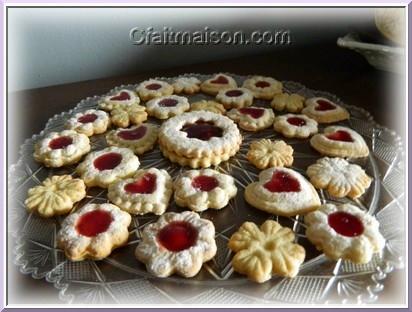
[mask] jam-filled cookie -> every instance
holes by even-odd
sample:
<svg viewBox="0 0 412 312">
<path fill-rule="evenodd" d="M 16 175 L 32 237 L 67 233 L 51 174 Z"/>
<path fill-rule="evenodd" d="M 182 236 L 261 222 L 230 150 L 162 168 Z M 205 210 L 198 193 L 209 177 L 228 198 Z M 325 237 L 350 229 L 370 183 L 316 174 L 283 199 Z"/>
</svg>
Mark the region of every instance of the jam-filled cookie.
<svg viewBox="0 0 412 312">
<path fill-rule="evenodd" d="M 75 114 L 75 116 L 71 118 L 67 121 L 65 125 L 67 129 L 73 130 L 79 133 L 82 133 L 90 137 L 96 134 L 100 134 L 105 132 L 110 125 L 110 119 L 107 113 L 101 110 L 90 109 L 84 112 Z"/>
<path fill-rule="evenodd" d="M 230 110 L 227 114 L 228 117 L 237 122 L 240 127 L 241 128 L 248 131 L 257 131 L 265 129 L 273 125 L 274 120 L 275 116 L 271 108 L 268 109 L 260 107 L 248 107 L 244 108 L 237 109 L 235 108 Z"/>
<path fill-rule="evenodd" d="M 213 78 L 208 79 L 201 83 L 200 87 L 202 92 L 212 95 L 216 95 L 220 90 L 230 88 L 236 88 L 237 84 L 235 80 L 231 77 L 227 75 L 223 74 L 217 74 L 212 77 Z"/>
<path fill-rule="evenodd" d="M 275 110 L 280 111 L 286 111 L 292 113 L 298 113 L 303 109 L 304 105 L 305 98 L 302 96 L 298 94 L 292 93 L 293 94 L 283 93 L 279 93 L 281 94 L 276 94 L 273 98 L 271 102 L 271 105 Z"/>
<path fill-rule="evenodd" d="M 253 95 L 248 89 L 244 88 L 228 88 L 220 90 L 216 96 L 216 100 L 224 105 L 225 109 L 236 108 L 241 108 L 246 107 L 252 105 L 253 101 Z"/>
<path fill-rule="evenodd" d="M 302 110 L 302 114 L 304 114 L 315 120 L 319 123 L 332 123 L 348 119 L 350 116 L 347 110 L 341 106 L 325 98 L 320 97 L 311 98 L 307 99 L 305 103 L 306 107 Z"/>
<path fill-rule="evenodd" d="M 140 99 L 135 92 L 132 91 L 127 89 L 122 89 L 110 95 L 104 97 L 102 101 L 99 104 L 99 108 L 100 108 L 106 111 L 111 111 L 116 106 L 123 105 L 133 105 L 133 104 L 137 105 L 140 103 Z"/>
<path fill-rule="evenodd" d="M 149 79 L 140 83 L 136 90 L 143 101 L 147 101 L 151 99 L 163 96 L 167 96 L 173 94 L 174 88 L 173 90 L 173 86 L 168 83 L 167 82 L 154 79 Z"/>
<path fill-rule="evenodd" d="M 155 117 L 159 119 L 167 119 L 174 116 L 179 115 L 185 112 L 185 111 L 189 110 L 190 106 L 187 98 L 185 97 L 174 95 L 170 95 L 168 96 L 164 96 L 155 98 L 147 102 L 146 105 L 147 111 L 149 115 Z"/>
<path fill-rule="evenodd" d="M 318 132 L 318 123 L 314 120 L 305 115 L 286 114 L 282 115 L 276 117 L 273 125 L 275 130 L 280 133 L 284 136 L 288 138 L 307 138 L 312 135 Z"/>
<path fill-rule="evenodd" d="M 174 93 L 179 94 L 183 93 L 186 94 L 194 94 L 200 91 L 200 86 L 201 82 L 198 78 L 194 77 L 180 77 L 176 79 L 172 85 L 174 89 Z"/>
<path fill-rule="evenodd" d="M 288 167 L 292 165 L 294 159 L 293 156 L 293 148 L 285 142 L 281 140 L 272 141 L 268 139 L 262 139 L 257 141 L 253 141 L 251 144 L 247 154 L 247 159 L 255 166 L 260 169 L 265 169 L 269 167 L 281 167 L 286 166 Z"/>
<path fill-rule="evenodd" d="M 274 79 L 275 78 L 260 76 L 254 76 L 245 80 L 243 84 L 243 88 L 247 88 L 253 93 L 254 97 L 258 99 L 271 100 L 277 94 L 282 93 L 283 86 L 281 82 Z"/>
</svg>

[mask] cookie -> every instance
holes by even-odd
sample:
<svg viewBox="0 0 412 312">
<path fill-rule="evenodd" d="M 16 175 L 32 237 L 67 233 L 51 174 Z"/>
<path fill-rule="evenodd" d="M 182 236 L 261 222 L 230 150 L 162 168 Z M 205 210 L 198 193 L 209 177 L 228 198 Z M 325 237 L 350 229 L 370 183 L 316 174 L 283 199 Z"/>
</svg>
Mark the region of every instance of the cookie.
<svg viewBox="0 0 412 312">
<path fill-rule="evenodd" d="M 183 113 L 188 110 L 189 110 L 190 106 L 187 98 L 185 97 L 174 95 L 170 95 L 168 96 L 163 96 L 155 98 L 151 100 L 146 103 L 146 108 L 149 115 L 155 117 L 159 119 L 167 119 L 171 117 L 179 115 Z"/>
<path fill-rule="evenodd" d="M 259 181 L 249 184 L 245 190 L 245 200 L 251 205 L 256 208 L 276 215 L 285 216 L 293 216 L 306 213 L 317 209 L 321 203 L 318 195 L 314 187 L 299 173 L 291 169 L 280 167 L 272 167 L 259 173 Z"/>
<path fill-rule="evenodd" d="M 248 89 L 244 88 L 227 88 L 219 91 L 216 96 L 216 100 L 224 105 L 225 109 L 236 108 L 241 108 L 246 107 L 252 105 L 253 101 L 253 95 Z"/>
<path fill-rule="evenodd" d="M 273 275 L 285 277 L 295 277 L 298 273 L 299 269 L 305 258 L 305 249 L 300 245 L 294 243 L 295 235 L 293 231 L 287 227 L 283 227 L 274 220 L 268 220 L 259 227 L 254 222 L 245 222 L 231 237 L 227 245 L 235 254 L 232 260 L 233 269 L 240 274 L 245 274 L 251 280 L 260 283 L 270 280 Z"/>
<path fill-rule="evenodd" d="M 284 136 L 288 138 L 307 138 L 312 135 L 318 132 L 318 123 L 314 120 L 305 115 L 286 114 L 282 115 L 276 117 L 273 124 L 274 130 L 280 133 Z"/>
<path fill-rule="evenodd" d="M 227 75 L 221 73 L 213 76 L 212 78 L 208 79 L 201 83 L 200 88 L 202 92 L 212 95 L 216 95 L 220 90 L 230 88 L 236 88 L 237 84 L 235 80 L 231 77 Z"/>
<path fill-rule="evenodd" d="M 47 135 L 36 143 L 34 149 L 34 153 L 33 155 L 35 160 L 42 163 L 47 167 L 60 167 L 77 163 L 82 157 L 90 151 L 90 142 L 88 137 L 84 134 L 78 133 L 73 130 L 65 130 L 60 132 L 52 132 Z"/>
<path fill-rule="evenodd" d="M 276 167 L 291 166 L 294 160 L 293 155 L 293 148 L 281 140 L 272 141 L 268 139 L 262 139 L 257 141 L 253 141 L 250 146 L 247 155 L 247 159 L 255 166 L 260 169 L 265 169 L 269 167 Z"/>
<path fill-rule="evenodd" d="M 194 211 L 199 212 L 209 209 L 221 209 L 227 206 L 229 200 L 235 196 L 237 192 L 234 179 L 230 176 L 211 169 L 205 169 L 201 170 L 192 170 L 186 171 L 176 179 L 173 185 L 174 191 L 175 189 L 174 197 L 176 204 L 183 207 L 187 207 Z"/>
<path fill-rule="evenodd" d="M 305 103 L 306 107 L 302 110 L 302 114 L 304 114 L 320 123 L 332 123 L 348 119 L 350 116 L 347 110 L 341 106 L 325 98 L 320 97 L 308 98 Z"/>
<path fill-rule="evenodd" d="M 138 170 L 135 175 L 131 178 L 118 181 L 109 185 L 107 195 L 109 200 L 123 210 L 136 215 L 141 215 L 149 213 L 153 213 L 157 215 L 163 214 L 167 208 L 173 191 L 172 186 L 172 179 L 166 170 L 161 170 L 154 168 Z"/>
<path fill-rule="evenodd" d="M 136 90 L 143 101 L 147 101 L 158 97 L 172 95 L 174 90 L 172 86 L 168 83 L 167 82 L 154 79 L 150 79 L 140 83 Z"/>
<path fill-rule="evenodd" d="M 82 163 L 80 163 L 76 169 L 76 171 L 88 187 L 98 186 L 107 189 L 108 185 L 120 179 L 132 176 L 138 168 L 140 164 L 138 157 L 128 148 L 109 147 L 102 150 L 96 151 L 89 154 Z"/>
<path fill-rule="evenodd" d="M 143 106 L 135 104 L 125 105 L 120 105 L 116 104 L 110 112 L 111 117 L 111 121 L 115 126 L 125 128 L 132 124 L 139 124 L 147 120 L 148 115 L 146 112 L 146 108 Z"/>
<path fill-rule="evenodd" d="M 110 131 L 106 136 L 106 141 L 109 146 L 114 146 L 128 148 L 132 150 L 136 155 L 141 155 L 147 151 L 152 150 L 157 141 L 159 129 L 155 124 L 144 123 L 127 129 L 123 128 L 119 128 L 115 130 Z"/>
<path fill-rule="evenodd" d="M 349 128 L 340 126 L 330 126 L 325 128 L 323 133 L 314 135 L 310 140 L 310 145 L 320 153 L 327 156 L 361 158 L 369 155 L 369 149 L 362 136 L 355 131 Z"/>
<path fill-rule="evenodd" d="M 379 231 L 379 223 L 373 216 L 353 205 L 349 204 L 343 204 L 339 205 L 331 204 L 324 204 L 317 211 L 307 214 L 304 219 L 306 226 L 306 238 L 311 242 L 330 259 L 337 260 L 341 258 L 352 262 L 361 264 L 368 263 L 372 258 L 373 254 L 381 251 L 385 245 L 385 240 Z"/>
<path fill-rule="evenodd" d="M 131 222 L 131 216 L 117 207 L 111 204 L 106 203 L 104 204 L 89 204 L 84 206 L 80 209 L 66 217 L 57 236 L 57 246 L 63 250 L 67 258 L 73 261 L 80 261 L 85 259 L 100 260 L 105 258 L 111 254 L 112 250 L 126 244 L 129 236 L 128 227 Z"/>
<path fill-rule="evenodd" d="M 353 199 L 360 197 L 371 184 L 372 180 L 359 165 L 351 164 L 344 159 L 340 158 L 331 158 L 325 157 L 320 159 L 314 164 L 307 168 L 307 174 L 312 184 L 319 189 L 326 189 L 330 195 L 339 198 L 347 196 Z"/>
<path fill-rule="evenodd" d="M 257 131 L 265 129 L 273 125 L 274 120 L 275 116 L 272 109 L 267 109 L 259 107 L 246 107 L 248 108 L 232 109 L 226 115 L 233 120 L 238 123 L 239 127 L 245 130 L 250 131 Z"/>
<path fill-rule="evenodd" d="M 29 189 L 27 198 L 25 202 L 26 207 L 29 212 L 35 212 L 42 217 L 47 218 L 68 213 L 72 210 L 75 203 L 83 199 L 86 195 L 86 187 L 84 183 L 81 179 L 74 179 L 69 175 L 64 175 L 60 176 L 53 176 L 45 179 L 42 184 Z"/>
<path fill-rule="evenodd" d="M 204 262 L 211 260 L 215 256 L 217 249 L 215 239 L 215 228 L 211 221 L 201 218 L 194 212 L 185 211 L 181 213 L 174 213 L 170 212 L 163 215 L 155 222 L 144 227 L 141 239 L 136 249 L 135 254 L 137 259 L 145 264 L 148 272 L 158 277 L 167 277 L 175 273 L 184 277 L 193 277 L 199 272 Z"/>
<path fill-rule="evenodd" d="M 305 98 L 302 96 L 298 94 L 294 93 L 290 94 L 286 93 L 275 94 L 271 102 L 271 106 L 276 110 L 281 111 L 285 111 L 293 113 L 299 113 L 303 109 L 304 105 Z"/>
<path fill-rule="evenodd" d="M 110 119 L 107 113 L 103 111 L 91 109 L 84 112 L 75 114 L 74 117 L 70 118 L 66 123 L 65 127 L 68 129 L 76 131 L 76 132 L 84 134 L 90 137 L 96 134 L 100 134 L 105 132 L 110 125 Z"/>
<path fill-rule="evenodd" d="M 124 89 L 122 89 L 110 95 L 104 97 L 102 101 L 99 104 L 99 108 L 100 108 L 107 111 L 111 111 L 116 106 L 123 105 L 131 105 L 135 104 L 136 105 L 140 103 L 140 99 L 136 94 L 136 93 L 130 90 Z"/>
<path fill-rule="evenodd" d="M 242 87 L 250 90 L 255 98 L 259 99 L 270 100 L 277 94 L 283 93 L 282 92 L 283 87 L 282 83 L 270 77 L 258 76 L 254 76 L 245 80 Z"/>
<path fill-rule="evenodd" d="M 190 94 L 188 95 L 194 94 L 200 91 L 200 87 L 201 81 L 195 77 L 180 77 L 176 79 L 172 85 L 174 89 L 174 93 L 179 94 L 183 93 L 186 94 Z"/>
<path fill-rule="evenodd" d="M 209 111 L 215 113 L 225 115 L 226 111 L 223 105 L 217 102 L 213 101 L 206 100 L 203 100 L 192 103 L 191 102 L 190 111 L 198 111 L 200 110 L 205 111 Z"/>
</svg>

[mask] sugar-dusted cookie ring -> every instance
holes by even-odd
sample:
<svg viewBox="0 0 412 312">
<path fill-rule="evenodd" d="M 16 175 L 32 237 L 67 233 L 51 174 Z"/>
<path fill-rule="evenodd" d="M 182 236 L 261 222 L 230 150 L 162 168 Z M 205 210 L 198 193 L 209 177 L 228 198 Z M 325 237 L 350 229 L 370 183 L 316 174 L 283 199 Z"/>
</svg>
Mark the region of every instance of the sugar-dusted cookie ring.
<svg viewBox="0 0 412 312">
<path fill-rule="evenodd" d="M 127 129 L 123 128 L 119 128 L 115 130 L 110 131 L 106 136 L 106 140 L 108 145 L 112 146 L 123 147 L 131 149 L 135 154 L 140 155 L 152 149 L 156 143 L 158 136 L 159 128 L 155 124 L 144 123 Z"/>
<path fill-rule="evenodd" d="M 320 250 L 324 252 L 326 256 L 334 260 L 342 258 L 357 263 L 368 263 L 372 258 L 373 254 L 379 252 L 384 248 L 385 240 L 379 231 L 379 223 L 373 216 L 353 205 L 349 204 L 333 205 L 335 204 L 325 204 L 316 211 L 310 213 L 305 216 L 304 221 L 307 226 L 306 231 L 307 238 Z"/>
<path fill-rule="evenodd" d="M 231 237 L 227 245 L 235 254 L 232 260 L 232 265 L 235 271 L 248 276 L 248 278 L 255 282 L 262 283 L 270 279 L 273 275 L 277 275 L 285 277 L 294 277 L 298 274 L 299 268 L 305 258 L 305 249 L 300 245 L 294 243 L 295 235 L 293 231 L 287 227 L 283 227 L 274 220 L 268 220 L 259 227 L 254 222 L 245 222 Z"/>
<path fill-rule="evenodd" d="M 136 94 L 135 92 L 126 89 L 122 89 L 111 95 L 104 97 L 102 102 L 99 103 L 99 108 L 100 108 L 107 111 L 111 111 L 115 106 L 122 105 L 127 105 L 138 104 L 140 103 L 140 99 Z"/>
<path fill-rule="evenodd" d="M 86 187 L 84 183 L 81 179 L 75 179 L 68 175 L 63 175 L 59 176 L 53 176 L 44 180 L 41 185 L 36 186 L 28 190 L 28 196 L 25 202 L 26 207 L 29 212 L 33 211 L 46 218 L 68 213 L 72 210 L 75 203 L 83 199 L 86 195 Z"/>
<path fill-rule="evenodd" d="M 181 114 L 190 109 L 190 105 L 187 98 L 185 97 L 174 95 L 169 95 L 167 96 L 163 96 L 155 98 L 147 102 L 146 105 L 147 111 L 149 115 L 155 117 L 159 119 L 167 119 L 174 116 Z"/>
<path fill-rule="evenodd" d="M 63 249 L 67 258 L 73 261 L 80 261 L 86 259 L 100 260 L 109 256 L 112 250 L 123 245 L 127 242 L 129 236 L 128 227 L 131 222 L 131 216 L 114 205 L 106 203 L 104 204 L 89 204 L 69 215 L 63 222 L 57 237 L 57 241 L 59 248 Z"/>
<path fill-rule="evenodd" d="M 276 117 L 273 125 L 275 130 L 280 133 L 284 136 L 288 138 L 307 138 L 312 135 L 318 132 L 318 123 L 314 120 L 305 115 L 286 114 L 282 115 Z"/>
<path fill-rule="evenodd" d="M 224 105 L 225 109 L 236 108 L 241 108 L 246 107 L 252 105 L 253 101 L 253 96 L 252 92 L 245 88 L 227 88 L 219 91 L 216 96 L 216 100 Z"/>
<path fill-rule="evenodd" d="M 175 201 L 179 206 L 187 207 L 194 211 L 198 212 L 210 209 L 221 209 L 228 205 L 229 200 L 235 196 L 237 192 L 234 179 L 230 176 L 211 169 L 205 169 L 201 170 L 190 170 L 185 172 L 179 177 L 175 181 L 173 185 L 175 191 L 174 195 Z"/>
<path fill-rule="evenodd" d="M 174 88 L 173 90 L 173 86 L 168 83 L 167 82 L 153 79 L 149 79 L 140 83 L 136 90 L 143 101 L 147 101 L 154 98 L 163 96 L 167 96 L 173 94 Z"/>
<path fill-rule="evenodd" d="M 201 83 L 200 87 L 202 92 L 212 95 L 216 95 L 220 90 L 230 88 L 236 88 L 237 84 L 235 80 L 231 77 L 227 75 L 221 73 L 215 75 L 211 78 Z"/>
<path fill-rule="evenodd" d="M 312 184 L 319 189 L 326 189 L 331 196 L 338 197 L 343 197 L 347 196 L 353 199 L 357 198 L 362 195 L 371 184 L 372 180 L 359 165 L 351 164 L 344 159 L 340 158 L 333 158 L 323 157 L 325 158 L 318 159 L 316 163 L 307 168 L 307 174 L 309 177 Z"/>
<path fill-rule="evenodd" d="M 223 105 L 217 102 L 213 101 L 205 100 L 201 100 L 190 104 L 190 111 L 198 111 L 202 110 L 205 111 L 209 111 L 215 113 L 225 115 L 226 111 Z"/>
<path fill-rule="evenodd" d="M 270 100 L 277 94 L 282 93 L 282 89 L 283 87 L 282 83 L 270 77 L 254 76 L 245 80 L 242 87 L 246 88 L 252 91 L 255 98 L 259 99 Z"/>
<path fill-rule="evenodd" d="M 107 113 L 101 110 L 90 109 L 84 112 L 75 114 L 75 116 L 71 118 L 67 121 L 65 125 L 67 129 L 73 130 L 79 133 L 82 133 L 90 137 L 91 136 L 97 134 L 105 133 L 110 124 L 110 119 Z"/>
<path fill-rule="evenodd" d="M 293 148 L 285 142 L 281 140 L 272 141 L 268 139 L 262 139 L 257 141 L 253 141 L 251 144 L 247 154 L 247 159 L 255 166 L 260 169 L 265 169 L 269 167 L 276 167 L 291 166 L 294 160 L 293 155 Z"/>
<path fill-rule="evenodd" d="M 199 217 L 198 213 L 187 211 L 180 213 L 174 213 L 170 212 L 163 215 L 154 223 L 145 226 L 142 235 L 141 240 L 136 249 L 135 254 L 137 259 L 145 264 L 148 272 L 158 277 L 167 277 L 175 273 L 184 277 L 193 277 L 199 272 L 204 262 L 211 260 L 215 256 L 217 249 L 215 239 L 215 228 L 211 221 Z"/>
<path fill-rule="evenodd" d="M 115 104 L 113 108 L 110 113 L 111 117 L 111 121 L 115 126 L 124 128 L 129 126 L 131 124 L 139 124 L 147 120 L 147 115 L 145 107 L 137 104 L 123 105 Z"/>
<path fill-rule="evenodd" d="M 347 110 L 341 106 L 325 98 L 320 97 L 311 98 L 307 99 L 305 103 L 306 107 L 302 110 L 302 114 L 304 114 L 315 120 L 319 123 L 332 123 L 348 119 L 350 116 Z"/>
<path fill-rule="evenodd" d="M 133 175 L 138 168 L 140 164 L 138 157 L 134 155 L 133 151 L 127 148 L 109 147 L 102 150 L 96 151 L 89 154 L 82 163 L 80 163 L 76 169 L 76 171 L 80 176 L 88 187 L 98 186 L 107 189 L 108 185 L 120 179 L 129 177 L 129 176 Z"/>
<path fill-rule="evenodd" d="M 227 116 L 239 124 L 240 128 L 249 131 L 257 131 L 265 129 L 273 125 L 274 120 L 275 116 L 272 109 L 270 109 L 259 107 L 247 107 L 238 109 L 234 108 L 230 110 L 227 114 Z"/>
<path fill-rule="evenodd" d="M 299 173 L 291 169 L 280 167 L 272 167 L 259 173 L 259 181 L 248 185 L 245 190 L 245 199 L 249 204 L 258 209 L 274 214 L 282 216 L 293 216 L 309 212 L 317 209 L 321 203 L 318 195 L 314 187 Z"/>
<path fill-rule="evenodd" d="M 173 191 L 172 180 L 167 171 L 162 169 L 151 168 L 146 170 L 147 169 L 138 170 L 135 175 L 131 178 L 118 181 L 109 185 L 107 198 L 122 209 L 132 214 L 141 215 L 149 213 L 153 213 L 157 215 L 163 214 L 167 208 Z"/>
<path fill-rule="evenodd" d="M 369 149 L 362 136 L 355 131 L 349 128 L 340 126 L 330 126 L 324 129 L 324 133 L 320 133 L 313 136 L 310 140 L 310 145 L 323 155 L 338 157 L 348 157 L 357 158 L 369 156 Z"/>
<path fill-rule="evenodd" d="M 293 113 L 298 113 L 303 109 L 304 105 L 305 98 L 302 96 L 298 94 L 293 93 L 291 94 L 286 93 L 282 93 L 280 94 L 276 94 L 273 98 L 271 102 L 271 106 L 276 110 L 281 111 L 287 110 L 285 111 Z"/>
<path fill-rule="evenodd" d="M 176 79 L 172 85 L 174 89 L 174 93 L 179 94 L 183 93 L 186 94 L 194 94 L 200 91 L 200 86 L 201 82 L 198 78 L 194 77 L 180 77 Z"/>
<path fill-rule="evenodd" d="M 47 167 L 60 167 L 76 163 L 86 154 L 90 151 L 90 142 L 88 137 L 84 134 L 78 133 L 73 130 L 66 130 L 59 132 L 51 132 L 35 144 L 33 156 L 35 160 L 42 163 Z"/>
</svg>

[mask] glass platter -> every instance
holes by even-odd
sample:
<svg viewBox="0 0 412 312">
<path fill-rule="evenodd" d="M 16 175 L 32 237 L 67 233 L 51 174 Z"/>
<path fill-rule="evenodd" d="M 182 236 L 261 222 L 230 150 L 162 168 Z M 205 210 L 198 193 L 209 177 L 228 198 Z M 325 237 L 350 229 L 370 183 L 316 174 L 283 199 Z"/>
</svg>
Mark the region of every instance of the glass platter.
<svg viewBox="0 0 412 312">
<path fill-rule="evenodd" d="M 72 262 L 66 259 L 63 252 L 56 247 L 56 234 L 64 217 L 46 219 L 27 213 L 24 203 L 28 189 L 39 184 L 48 176 L 58 174 L 73 174 L 75 165 L 56 169 L 48 169 L 35 162 L 32 156 L 34 143 L 46 133 L 63 130 L 65 121 L 74 114 L 97 106 L 101 96 L 90 97 L 81 101 L 73 110 L 59 114 L 50 119 L 43 131 L 25 142 L 21 148 L 19 161 L 10 168 L 8 187 L 8 218 L 14 261 L 22 273 L 29 274 L 35 279 L 44 278 L 58 289 L 60 299 L 66 303 L 113 304 L 159 304 L 166 303 L 201 304 L 330 303 L 350 302 L 363 303 L 376 301 L 383 288 L 383 282 L 389 272 L 403 266 L 404 240 L 404 158 L 402 142 L 395 133 L 376 124 L 368 112 L 360 108 L 346 105 L 334 95 L 325 92 L 311 90 L 298 83 L 286 81 L 283 86 L 286 91 L 298 93 L 306 97 L 323 96 L 346 107 L 350 111 L 351 119 L 339 123 L 355 130 L 364 137 L 371 151 L 369 158 L 350 162 L 359 163 L 374 180 L 368 191 L 353 203 L 375 216 L 379 220 L 381 231 L 387 241 L 385 248 L 381 254 L 376 254 L 369 264 L 359 265 L 344 260 L 334 261 L 328 260 L 306 239 L 301 216 L 290 218 L 278 217 L 253 208 L 244 201 L 243 192 L 246 185 L 256 180 L 259 170 L 248 162 L 245 155 L 252 140 L 262 138 L 283 139 L 294 148 L 294 162 L 292 168 L 304 174 L 307 167 L 321 156 L 310 147 L 308 140 L 283 138 L 271 128 L 255 133 L 242 131 L 243 139 L 241 150 L 232 158 L 214 168 L 235 177 L 238 193 L 223 210 L 202 212 L 201 216 L 214 222 L 216 229 L 216 240 L 218 251 L 214 259 L 205 264 L 198 275 L 190 279 L 173 276 L 163 279 L 155 278 L 146 271 L 144 265 L 135 259 L 134 250 L 139 241 L 141 230 L 147 224 L 155 221 L 158 217 L 153 215 L 135 216 L 130 227 L 129 241 L 127 245 L 114 251 L 109 257 L 101 261 Z M 226 245 L 232 233 L 245 221 L 253 221 L 260 224 L 267 219 L 274 219 L 295 231 L 297 242 L 306 248 L 306 258 L 297 277 L 291 279 L 274 276 L 271 280 L 263 284 L 256 284 L 233 271 L 230 263 L 232 255 Z M 171 163 L 156 148 L 140 157 L 141 168 L 157 167 L 166 169 L 173 178 L 186 169 Z M 99 188 L 89 188 L 87 192 L 87 197 L 76 205 L 75 209 L 87 203 L 107 202 L 106 191 Z M 92 150 L 98 150 L 107 146 L 103 134 L 91 137 Z M 322 202 L 351 202 L 351 200 L 333 198 L 327 192 L 319 191 Z M 197 94 L 188 97 L 190 102 L 201 99 L 213 99 L 209 95 Z M 184 211 L 172 201 L 168 211 Z M 122 88 L 133 90 L 137 85 L 115 87 L 110 94 Z M 248 77 L 229 74 L 236 79 L 239 85 Z M 269 106 L 267 101 L 255 100 L 254 106 Z M 204 80 L 211 75 L 186 74 Z M 151 118 L 147 122 L 160 124 L 158 120 Z M 177 77 L 160 79 L 171 82 Z M 320 133 L 324 127 L 320 126 Z"/>
</svg>

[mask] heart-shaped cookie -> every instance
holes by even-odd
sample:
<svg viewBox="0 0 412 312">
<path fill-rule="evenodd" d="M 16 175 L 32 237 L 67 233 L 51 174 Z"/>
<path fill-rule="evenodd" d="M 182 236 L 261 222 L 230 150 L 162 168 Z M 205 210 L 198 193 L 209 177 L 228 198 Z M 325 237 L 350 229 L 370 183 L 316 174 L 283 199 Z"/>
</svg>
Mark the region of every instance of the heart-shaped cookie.
<svg viewBox="0 0 412 312">
<path fill-rule="evenodd" d="M 156 189 L 156 182 L 157 178 L 155 174 L 149 173 L 145 173 L 144 175 L 137 179 L 133 182 L 129 183 L 124 186 L 124 190 L 128 193 L 135 194 L 152 194 Z"/>
<path fill-rule="evenodd" d="M 320 97 L 308 98 L 305 103 L 306 107 L 302 111 L 302 113 L 317 121 L 319 123 L 332 123 L 344 120 L 349 118 L 349 114 L 347 110 L 341 106 L 325 98 Z"/>
<path fill-rule="evenodd" d="M 200 88 L 202 92 L 212 95 L 216 95 L 220 90 L 230 88 L 236 88 L 237 84 L 235 80 L 231 77 L 227 75 L 220 73 L 216 74 L 212 77 L 213 78 L 208 79 L 201 83 Z"/>
</svg>

